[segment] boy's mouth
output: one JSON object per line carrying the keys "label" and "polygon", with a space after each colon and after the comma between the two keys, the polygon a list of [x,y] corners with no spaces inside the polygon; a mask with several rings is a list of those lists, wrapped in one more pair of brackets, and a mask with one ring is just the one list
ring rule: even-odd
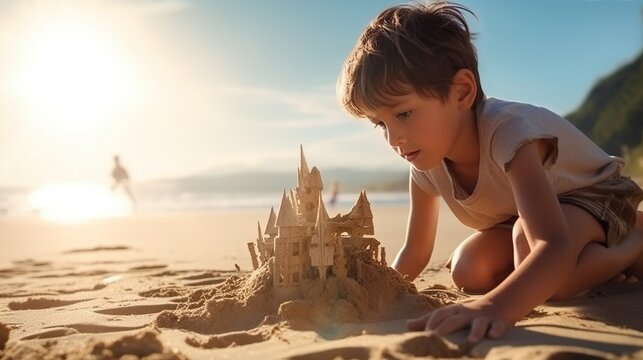
{"label": "boy's mouth", "polygon": [[407,152],[402,154],[401,156],[408,161],[411,162],[416,159],[420,152],[420,150],[416,150],[418,151]]}

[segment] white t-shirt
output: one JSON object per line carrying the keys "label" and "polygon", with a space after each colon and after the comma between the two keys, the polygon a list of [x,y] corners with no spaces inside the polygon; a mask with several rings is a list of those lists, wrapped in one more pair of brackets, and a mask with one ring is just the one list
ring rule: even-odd
{"label": "white t-shirt", "polygon": [[488,98],[479,107],[477,119],[480,153],[479,173],[476,187],[470,195],[452,177],[444,161],[434,168],[424,171],[411,167],[411,177],[420,188],[430,194],[442,196],[456,217],[466,226],[480,230],[490,228],[511,218],[518,215],[512,191],[506,172],[511,161],[520,147],[536,139],[547,140],[551,145],[551,150],[544,161],[547,177],[558,194],[597,183],[616,173],[620,174],[624,165],[622,159],[608,155],[568,121],[546,109],[531,105]]}

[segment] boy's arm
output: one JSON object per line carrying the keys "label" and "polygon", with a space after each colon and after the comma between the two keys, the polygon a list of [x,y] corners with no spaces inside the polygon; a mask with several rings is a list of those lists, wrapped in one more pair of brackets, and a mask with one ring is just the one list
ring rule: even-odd
{"label": "boy's arm", "polygon": [[530,253],[515,271],[493,290],[480,298],[468,303],[444,307],[413,321],[408,324],[413,329],[417,329],[422,323],[425,329],[432,329],[444,335],[466,327],[471,327],[469,340],[476,342],[487,336],[494,338],[501,336],[506,328],[506,324],[518,321],[532,309],[549,298],[557,291],[572,272],[576,262],[576,254],[567,225],[555,192],[548,180],[542,164],[543,145],[538,142],[532,142],[519,149],[512,162],[508,175],[519,214],[523,222],[523,227],[531,249]]}
{"label": "boy's arm", "polygon": [[410,178],[410,209],[405,243],[394,260],[392,266],[396,270],[410,281],[414,280],[422,271],[429,261],[434,247],[439,209],[439,204],[438,197],[430,195],[425,192]]}
{"label": "boy's arm", "polygon": [[520,148],[514,158],[507,174],[509,179],[519,215],[523,223],[523,229],[530,247],[530,253],[512,274],[497,287],[485,296],[488,301],[496,305],[510,322],[518,321],[536,306],[550,298],[562,285],[573,271],[577,258],[569,229],[555,191],[548,179],[541,162],[547,150],[543,142],[534,141]]}

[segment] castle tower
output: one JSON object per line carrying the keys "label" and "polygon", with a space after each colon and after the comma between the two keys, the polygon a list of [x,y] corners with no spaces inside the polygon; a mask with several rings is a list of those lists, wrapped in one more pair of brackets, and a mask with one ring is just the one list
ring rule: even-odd
{"label": "castle tower", "polygon": [[253,266],[253,270],[254,270],[258,269],[259,265],[257,255],[255,251],[255,248],[254,243],[251,242],[247,243],[247,244],[250,254]]}
{"label": "castle tower", "polygon": [[296,191],[298,205],[298,213],[302,215],[306,222],[312,225],[316,222],[318,198],[323,189],[323,184],[320,172],[315,166],[309,172],[302,146],[300,149],[300,166],[298,170],[298,177]]}
{"label": "castle tower", "polygon": [[258,228],[257,247],[259,251],[259,258],[262,264],[272,257],[274,256],[274,239],[278,234],[278,230],[276,226],[276,217],[273,206],[271,207],[270,212],[268,219],[266,228],[264,233],[265,237],[262,235],[260,226],[258,223]]}
{"label": "castle tower", "polygon": [[273,284],[275,288],[287,288],[299,283],[303,274],[305,260],[303,254],[303,244],[306,234],[306,227],[300,223],[294,210],[291,201],[284,190],[278,216],[276,220],[276,225],[278,229],[278,235],[274,242],[274,261]]}
{"label": "castle tower", "polygon": [[348,214],[348,218],[356,225],[352,234],[352,236],[361,237],[364,235],[374,235],[373,215],[371,209],[370,203],[366,196],[366,192],[362,190],[357,201]]}
{"label": "castle tower", "polygon": [[299,206],[296,195],[293,191],[294,190],[290,189],[290,198],[294,212],[297,215],[301,213],[299,209]]}
{"label": "castle tower", "polygon": [[303,145],[300,145],[300,161],[299,172],[305,174],[309,174],[309,173],[307,162],[304,153],[303,149]]}
{"label": "castle tower", "polygon": [[345,278],[347,275],[347,263],[344,250],[344,245],[342,237],[340,236],[337,241],[337,245],[335,248],[335,256],[336,260],[333,266],[333,271],[337,277],[341,278]]}
{"label": "castle tower", "polygon": [[[264,240],[264,239],[259,221],[257,223],[257,230],[258,232],[256,241],[257,243],[257,247],[259,254],[259,261],[262,266],[267,261],[269,257],[267,256],[269,252],[273,252],[268,250],[269,246]],[[253,263],[254,265],[254,261],[253,259]]]}
{"label": "castle tower", "polygon": [[333,241],[332,234],[329,228],[328,222],[329,218],[320,193],[318,200],[318,209],[316,222],[310,245],[309,253],[311,260],[311,265],[317,267],[319,271],[320,279],[325,280],[327,267],[334,264],[335,247]]}
{"label": "castle tower", "polygon": [[250,253],[251,259],[253,265],[253,269],[256,270],[259,266],[259,260],[260,259],[262,263],[264,263],[263,254],[265,245],[261,231],[260,223],[258,221],[258,236],[256,240],[256,248],[259,252],[259,257],[257,255],[255,249],[255,244],[252,242],[247,243],[248,248]]}
{"label": "castle tower", "polygon": [[265,233],[270,239],[274,239],[278,234],[278,230],[275,225],[276,225],[276,215],[274,209],[274,207],[271,207],[269,216],[266,227]]}

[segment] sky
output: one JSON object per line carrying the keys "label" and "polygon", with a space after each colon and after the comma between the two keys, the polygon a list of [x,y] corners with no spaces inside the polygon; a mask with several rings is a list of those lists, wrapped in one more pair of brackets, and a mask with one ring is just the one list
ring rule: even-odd
{"label": "sky", "polygon": [[[380,133],[364,121],[353,120],[338,105],[334,88],[343,62],[366,24],[382,10],[399,2],[379,0],[272,1],[174,0],[59,0],[39,1],[0,0],[0,186],[36,187],[47,183],[88,181],[108,183],[113,154],[118,154],[135,182],[205,173],[213,174],[248,169],[296,170],[300,143],[304,147],[309,165],[321,167],[397,168],[403,171],[408,166],[388,148]],[[597,80],[636,57],[643,44],[642,2],[609,0],[493,0],[489,1],[460,1],[478,15],[469,22],[475,33],[483,88],[488,96],[537,104],[564,115],[574,110]]]}

